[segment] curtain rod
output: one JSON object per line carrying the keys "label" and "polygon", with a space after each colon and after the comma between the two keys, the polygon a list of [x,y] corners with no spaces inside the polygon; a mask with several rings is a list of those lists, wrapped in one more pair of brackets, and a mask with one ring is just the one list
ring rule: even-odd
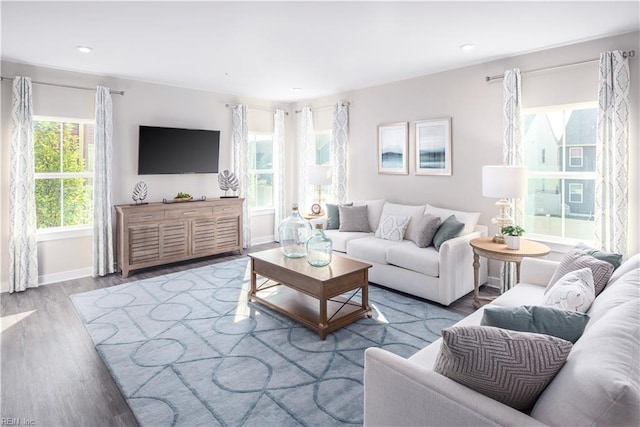
{"label": "curtain rod", "polygon": [[[273,113],[276,111],[263,108],[253,107],[246,106],[248,107],[246,108],[253,110],[257,110],[269,112]],[[240,104],[225,104],[225,107],[228,108],[232,108],[237,106]],[[289,115],[289,112],[283,110],[285,115]]]}
{"label": "curtain rod", "polygon": [[[322,109],[327,108],[333,107],[336,105],[334,104],[330,105],[328,105],[322,106],[309,108],[312,110]],[[344,102],[343,101],[342,106],[349,106],[350,104],[350,102]],[[297,114],[302,112],[302,110],[295,110],[296,115]]]}
{"label": "curtain rod", "polygon": [[[555,66],[541,68],[532,70],[522,71],[521,74],[538,72],[558,69],[575,66],[591,63],[599,61],[599,57],[595,59],[593,59],[577,62]],[[486,76],[485,79],[488,82],[495,80],[503,79],[504,75],[495,75],[493,76]],[[630,58],[635,56],[635,50],[623,52],[623,58]]]}
{"label": "curtain rod", "polygon": [[[85,87],[69,85],[60,84],[44,82],[36,81],[32,81],[33,84],[53,86],[67,88],[85,90],[96,90],[96,88]],[[126,92],[122,91],[110,90],[110,93],[124,96]],[[14,79],[11,77],[0,76],[0,81],[11,81]]]}

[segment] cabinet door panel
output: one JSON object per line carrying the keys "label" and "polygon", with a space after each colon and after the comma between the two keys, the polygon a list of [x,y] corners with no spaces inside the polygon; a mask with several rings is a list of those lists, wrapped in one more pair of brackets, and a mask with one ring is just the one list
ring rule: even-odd
{"label": "cabinet door panel", "polygon": [[129,250],[130,264],[134,264],[152,261],[160,259],[159,242],[159,226],[156,224],[146,226],[135,226],[129,228]]}
{"label": "cabinet door panel", "polygon": [[239,244],[239,217],[227,217],[225,218],[219,218],[217,222],[218,229],[217,244],[217,248],[220,250],[226,248],[236,248]]}
{"label": "cabinet door panel", "polygon": [[161,254],[162,258],[169,258],[184,257],[187,255],[188,243],[188,235],[187,222],[183,221],[176,221],[174,222],[169,222],[162,224],[161,249]]}
{"label": "cabinet door panel", "polygon": [[216,220],[213,219],[192,220],[192,254],[200,254],[213,253],[216,248]]}

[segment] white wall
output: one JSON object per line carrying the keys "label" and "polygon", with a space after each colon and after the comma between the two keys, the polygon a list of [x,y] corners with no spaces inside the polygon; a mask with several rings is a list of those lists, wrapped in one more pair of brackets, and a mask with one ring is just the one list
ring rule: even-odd
{"label": "white wall", "polygon": [[[350,101],[349,182],[349,199],[384,198],[392,202],[412,204],[430,203],[437,206],[481,212],[480,224],[488,225],[495,214],[495,200],[481,197],[481,165],[501,163],[502,137],[502,81],[486,82],[484,76],[501,74],[508,68],[519,67],[522,71],[598,58],[601,51],[636,49],[637,55],[630,61],[632,81],[630,180],[630,253],[639,252],[640,229],[638,120],[640,96],[638,75],[640,56],[639,32],[524,55],[417,78],[288,105],[160,85],[2,62],[2,76],[25,75],[35,80],[92,87],[99,83],[127,93],[123,98],[114,94],[114,203],[131,203],[130,194],[136,182],[142,179],[149,185],[149,201],[159,201],[180,191],[213,197],[221,195],[215,174],[175,176],[138,176],[136,172],[137,156],[137,130],[139,124],[221,129],[221,170],[231,167],[231,114],[224,104],[240,102],[268,110],[283,108],[291,114],[286,118],[287,206],[296,201],[298,160],[297,148],[299,115],[294,112],[304,106],[321,107],[340,101]],[[377,125],[387,123],[420,120],[452,116],[453,160],[453,176],[414,176],[414,128],[410,125],[410,174],[405,176],[377,175]],[[597,63],[558,70],[523,75],[523,103],[525,107],[595,100],[597,95]],[[91,266],[90,241],[86,238],[40,243],[40,275],[57,278],[66,271],[78,272]],[[34,85],[35,114],[93,118],[93,92]],[[10,83],[2,82],[2,137],[0,169],[1,230],[0,247],[7,248],[8,234],[8,179],[10,123]],[[273,233],[273,216],[267,215],[252,218],[252,238],[258,242],[269,240]],[[250,131],[272,131],[272,114],[255,108],[249,111]],[[332,108],[314,109],[316,130],[331,129]],[[8,274],[8,256],[3,248],[0,279],[6,284]]]}
{"label": "white wall", "polygon": [[[146,182],[149,190],[147,201],[160,201],[164,198],[171,198],[181,190],[197,196],[217,197],[224,194],[218,186],[217,174],[170,175],[137,175],[137,145],[139,125],[215,129],[221,131],[220,170],[232,169],[231,126],[231,111],[224,104],[244,103],[260,109],[250,109],[247,115],[251,130],[268,132],[273,130],[273,116],[268,110],[287,106],[262,100],[250,99],[141,82],[11,63],[2,62],[2,76],[25,75],[36,81],[87,87],[94,87],[99,84],[125,92],[125,96],[113,95],[114,127],[113,152],[113,204],[132,203],[131,196],[134,185],[141,180]],[[91,241],[89,237],[39,242],[39,274],[44,282],[59,280],[63,278],[90,274],[92,261]],[[94,91],[72,89],[33,84],[34,115],[43,115],[94,119]],[[1,247],[8,248],[8,212],[11,82],[2,82],[2,138],[0,167],[1,171]],[[252,238],[259,240],[270,239],[273,234],[273,215],[270,221],[262,215],[252,228]],[[0,269],[0,279],[5,289],[8,281],[8,254],[4,248]]]}
{"label": "white wall", "polygon": [[[497,212],[494,204],[496,200],[483,197],[481,191],[481,169],[483,165],[502,163],[502,80],[486,82],[485,76],[502,75],[506,69],[517,67],[524,71],[599,58],[600,51],[635,49],[636,55],[630,62],[633,89],[631,97],[630,204],[631,215],[629,223],[630,253],[640,252],[639,164],[638,129],[640,81],[638,77],[640,55],[639,33],[633,33],[529,54],[365,89],[297,103],[294,108],[298,110],[305,106],[316,107],[334,104],[339,101],[351,101],[348,176],[349,199],[365,199],[384,198],[392,202],[411,204],[428,203],[442,207],[481,212],[480,224],[488,225]],[[523,106],[528,107],[591,101],[597,100],[598,61],[589,64],[536,73],[525,73],[522,78]],[[441,117],[452,117],[453,175],[448,177],[438,176],[415,176],[415,154],[414,121]],[[377,125],[396,122],[410,122],[410,175],[378,175],[377,170]],[[314,109],[316,129],[323,128],[331,109]],[[492,264],[490,275],[497,276],[497,264]],[[490,225],[490,234],[496,233],[494,227]],[[550,256],[557,259],[562,255],[555,253]],[[558,246],[551,246],[557,250],[565,249]]]}

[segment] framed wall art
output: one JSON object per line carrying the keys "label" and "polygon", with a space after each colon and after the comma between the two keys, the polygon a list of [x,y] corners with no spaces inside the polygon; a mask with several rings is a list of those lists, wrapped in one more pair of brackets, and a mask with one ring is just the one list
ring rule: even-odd
{"label": "framed wall art", "polygon": [[378,174],[408,174],[408,122],[385,124],[378,126]]}
{"label": "framed wall art", "polygon": [[452,175],[451,140],[451,117],[446,118],[424,120],[415,122],[416,175]]}

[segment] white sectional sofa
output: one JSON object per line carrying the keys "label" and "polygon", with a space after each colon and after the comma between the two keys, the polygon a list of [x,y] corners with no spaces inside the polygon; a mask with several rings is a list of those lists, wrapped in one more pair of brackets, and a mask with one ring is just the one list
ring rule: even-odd
{"label": "white sectional sofa", "polygon": [[[334,230],[324,231],[333,240],[333,249],[355,259],[370,263],[372,267],[369,271],[370,282],[433,301],[446,306],[473,290],[473,256],[469,241],[475,238],[487,235],[487,227],[477,224],[480,214],[439,208],[428,205],[406,205],[389,203],[384,200],[354,201],[354,206],[367,205],[370,232],[354,232]],[[465,224],[458,236],[444,242],[438,251],[432,246],[421,248],[406,238],[399,242],[381,239],[374,235],[381,218],[385,214],[401,215],[411,217],[404,236],[409,236],[412,230],[425,214],[431,214],[444,220],[451,215],[455,215],[457,219]],[[480,283],[485,283],[487,279],[487,266],[483,260],[480,270]]]}
{"label": "white sectional sofa", "polygon": [[[566,426],[640,426],[640,254],[636,254],[614,271],[605,288],[595,299],[587,312],[590,318],[582,335],[573,346],[564,365],[538,398],[530,413],[523,413],[473,390],[434,371],[434,365],[441,346],[442,338],[406,359],[380,348],[368,348],[365,353],[364,384],[364,426],[494,426],[501,425],[524,426],[543,425]],[[540,259],[524,259],[521,265],[521,282],[495,300],[492,305],[511,307],[542,304],[545,289],[559,263]],[[485,306],[460,321],[457,325],[480,325]]]}

